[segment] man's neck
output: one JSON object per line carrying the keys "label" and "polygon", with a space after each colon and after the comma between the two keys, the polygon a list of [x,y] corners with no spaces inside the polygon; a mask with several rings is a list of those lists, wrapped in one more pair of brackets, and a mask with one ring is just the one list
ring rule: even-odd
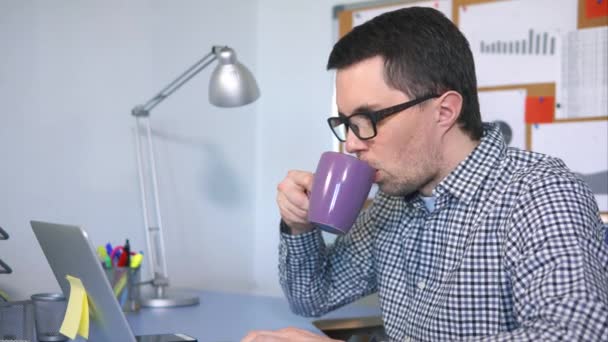
{"label": "man's neck", "polygon": [[461,162],[465,160],[480,143],[480,141],[472,140],[469,135],[459,129],[451,129],[445,136],[441,145],[440,150],[441,160],[438,167],[438,171],[435,177],[428,183],[420,189],[420,193],[426,196],[432,196],[432,192],[438,184],[452,172]]}

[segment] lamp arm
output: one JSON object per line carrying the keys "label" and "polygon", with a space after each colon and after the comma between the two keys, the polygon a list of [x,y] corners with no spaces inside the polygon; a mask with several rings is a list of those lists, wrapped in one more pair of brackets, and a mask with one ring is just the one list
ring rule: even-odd
{"label": "lamp arm", "polygon": [[[143,117],[138,116],[136,119],[136,127],[135,136],[138,177],[140,185],[140,193],[141,197],[147,247],[149,254],[148,258],[153,278],[153,284],[160,286],[164,286],[168,285],[168,278],[163,235],[163,226],[160,207],[158,187],[158,180],[154,155],[154,149],[149,116]],[[140,134],[143,131],[145,138],[142,143],[142,138]]]}
{"label": "lamp arm", "polygon": [[164,88],[156,95],[149,100],[143,105],[139,105],[132,109],[131,114],[136,117],[143,116],[149,116],[150,111],[195,76],[217,59],[216,53],[217,47],[213,47],[211,52],[204,56],[175,79]]}
{"label": "lamp arm", "polygon": [[[153,278],[151,282],[155,287],[158,297],[162,299],[164,289],[169,283],[165,254],[165,249],[163,235],[163,223],[160,206],[158,181],[149,113],[156,106],[217,59],[217,55],[223,47],[219,46],[214,46],[211,51],[186,70],[143,105],[139,105],[132,109],[131,114],[135,116],[136,122],[135,138],[136,146],[137,167],[145,230],[146,241],[149,253],[148,259],[150,263]],[[145,136],[142,140],[141,132]]]}
{"label": "lamp arm", "polygon": [[[137,168],[139,181],[146,241],[149,253],[148,257],[153,279],[144,283],[150,283],[154,288],[154,295],[143,302],[148,306],[158,307],[192,305],[198,303],[198,297],[172,295],[168,295],[169,280],[165,255],[163,224],[159,196],[159,188],[150,120],[150,111],[217,59],[220,59],[220,66],[224,66],[237,63],[233,50],[225,46],[213,46],[211,52],[204,56],[180,75],[144,104],[134,107],[130,113],[136,118],[135,140],[136,146]],[[246,104],[259,97],[259,91],[249,71],[245,69],[245,79],[252,81],[255,95],[251,95],[252,99],[245,96]],[[210,90],[210,100],[212,104],[223,105],[222,101],[215,103],[211,97]],[[232,102],[226,106],[234,106]]]}

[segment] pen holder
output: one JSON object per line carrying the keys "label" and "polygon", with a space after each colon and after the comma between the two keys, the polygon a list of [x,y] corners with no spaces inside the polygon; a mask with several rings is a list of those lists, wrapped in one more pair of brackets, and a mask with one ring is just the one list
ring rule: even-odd
{"label": "pen holder", "polygon": [[123,312],[138,312],[141,306],[140,283],[141,276],[139,267],[135,268],[123,267],[113,267],[115,268],[105,269],[106,275],[113,290],[115,296],[119,303]]}

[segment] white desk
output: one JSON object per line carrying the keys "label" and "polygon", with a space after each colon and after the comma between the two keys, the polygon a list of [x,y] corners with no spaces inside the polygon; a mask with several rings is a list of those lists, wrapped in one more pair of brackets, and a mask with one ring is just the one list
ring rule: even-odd
{"label": "white desk", "polygon": [[[312,323],[316,318],[308,318],[297,316],[290,311],[287,301],[282,298],[212,292],[202,291],[200,295],[200,305],[188,307],[153,309],[143,308],[138,314],[127,313],[127,318],[133,330],[136,335],[163,333],[184,333],[197,338],[201,342],[238,341],[252,330],[274,330],[291,326],[300,328],[319,333]],[[379,308],[360,305],[349,305],[323,316],[322,319],[333,318],[343,318],[380,315]]]}

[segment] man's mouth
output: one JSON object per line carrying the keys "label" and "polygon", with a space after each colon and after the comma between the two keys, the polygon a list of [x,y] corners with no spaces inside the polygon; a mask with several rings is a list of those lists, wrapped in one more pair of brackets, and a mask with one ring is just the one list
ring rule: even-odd
{"label": "man's mouth", "polygon": [[380,179],[380,171],[378,170],[376,170],[374,174],[374,183],[377,183]]}

